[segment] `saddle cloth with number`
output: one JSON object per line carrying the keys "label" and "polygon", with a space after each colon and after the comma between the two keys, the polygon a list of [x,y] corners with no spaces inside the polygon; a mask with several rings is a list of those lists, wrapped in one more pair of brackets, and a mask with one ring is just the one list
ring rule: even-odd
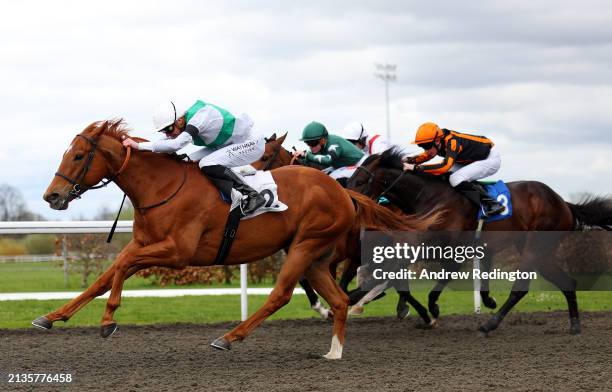
{"label": "saddle cloth with number", "polygon": [[[506,207],[505,211],[500,214],[485,218],[486,223],[503,220],[512,216],[512,210],[511,195],[507,185],[502,181],[500,180],[496,182],[477,182],[483,187],[490,197]],[[479,220],[483,218],[483,211],[481,207],[478,212],[478,218]]]}
{"label": "saddle cloth with number", "polygon": [[[288,206],[279,200],[277,192],[277,186],[270,171],[264,171],[256,170],[249,165],[233,168],[232,170],[243,178],[248,185],[263,195],[267,202],[253,213],[241,218],[244,219],[249,219],[267,212],[281,212],[287,210]],[[234,206],[237,198],[239,200],[242,196],[239,192],[234,190],[232,192],[232,206]]]}

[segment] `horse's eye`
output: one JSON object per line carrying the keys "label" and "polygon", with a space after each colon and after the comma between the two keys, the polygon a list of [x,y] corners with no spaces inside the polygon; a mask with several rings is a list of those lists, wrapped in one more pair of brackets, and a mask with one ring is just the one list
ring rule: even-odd
{"label": "horse's eye", "polygon": [[357,180],[355,184],[357,186],[362,186],[366,183],[365,182],[361,180]]}
{"label": "horse's eye", "polygon": [[265,155],[263,156],[262,156],[261,160],[263,161],[267,161],[269,157]]}
{"label": "horse's eye", "polygon": [[83,154],[79,153],[77,153],[74,159],[75,161],[79,161],[79,160],[83,159]]}

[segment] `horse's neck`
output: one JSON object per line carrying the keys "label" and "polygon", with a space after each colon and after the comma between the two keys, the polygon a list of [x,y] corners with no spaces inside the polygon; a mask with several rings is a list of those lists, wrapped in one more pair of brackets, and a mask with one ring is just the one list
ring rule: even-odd
{"label": "horse's neck", "polygon": [[293,154],[288,150],[281,145],[280,147],[279,154],[279,160],[282,162],[282,166],[286,166],[290,164],[293,156]]}
{"label": "horse's neck", "polygon": [[[181,184],[186,174],[187,167],[180,167],[186,164],[172,160],[164,154],[160,154],[145,152],[133,152],[125,170],[114,180],[117,185],[130,199],[134,205],[140,207],[154,204],[171,195]],[[122,164],[125,157],[125,153],[117,152],[111,156],[121,156],[121,160],[111,162],[111,167],[112,173],[116,173]]]}

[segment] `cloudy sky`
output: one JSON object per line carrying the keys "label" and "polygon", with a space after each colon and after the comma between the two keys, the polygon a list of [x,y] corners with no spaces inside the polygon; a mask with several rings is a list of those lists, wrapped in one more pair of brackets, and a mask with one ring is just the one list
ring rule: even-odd
{"label": "cloudy sky", "polygon": [[306,2],[254,1],[100,1],[26,1],[4,3],[0,17],[0,112],[2,116],[2,139],[0,143],[0,181],[20,188],[30,208],[52,220],[91,217],[103,206],[115,209],[121,200],[118,188],[90,192],[64,212],[51,211],[41,198],[72,138],[92,121],[122,116],[129,123],[133,134],[152,139],[156,137],[150,130],[152,108],[163,99],[203,99],[233,111],[249,113],[261,132],[289,131],[286,147],[296,146],[302,127],[312,119],[325,123],[332,131],[355,119],[373,130],[385,130],[384,84],[374,77],[374,62],[396,63],[398,80],[390,88],[392,141],[405,147],[420,123],[433,120],[444,127],[491,136],[502,153],[503,163],[498,176],[508,181],[526,179],[544,181],[566,198],[578,192],[612,193],[612,136],[612,4],[608,1],[310,1]]}

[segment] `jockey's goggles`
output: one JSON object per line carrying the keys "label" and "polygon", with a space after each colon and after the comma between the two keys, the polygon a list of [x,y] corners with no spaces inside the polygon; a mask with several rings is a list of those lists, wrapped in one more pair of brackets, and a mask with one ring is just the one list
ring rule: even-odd
{"label": "jockey's goggles", "polygon": [[309,140],[303,141],[310,147],[314,147],[320,144],[320,139],[315,139],[317,140]]}
{"label": "jockey's goggles", "polygon": [[167,135],[168,134],[169,134],[173,131],[174,127],[174,123],[173,123],[164,128],[159,131],[162,132]]}
{"label": "jockey's goggles", "polygon": [[419,143],[418,146],[426,150],[427,150],[431,149],[434,145],[434,144],[433,140],[432,142],[423,143]]}

